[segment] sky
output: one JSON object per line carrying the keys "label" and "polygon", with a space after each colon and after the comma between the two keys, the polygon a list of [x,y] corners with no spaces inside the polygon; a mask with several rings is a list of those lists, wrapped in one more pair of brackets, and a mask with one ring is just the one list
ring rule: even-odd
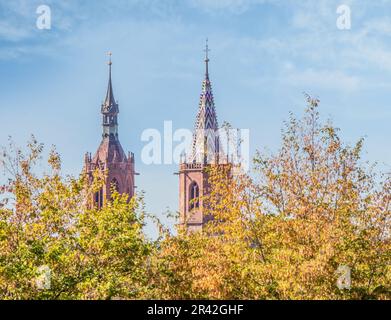
{"label": "sky", "polygon": [[[119,126],[120,140],[124,149],[136,153],[137,191],[144,191],[148,211],[162,218],[167,209],[176,211],[178,206],[178,188],[177,165],[146,165],[141,162],[141,152],[146,143],[140,140],[144,129],[153,128],[162,131],[164,120],[172,120],[174,130],[181,128],[193,129],[204,72],[204,39],[209,38],[210,73],[219,122],[227,121],[234,127],[250,130],[250,155],[258,149],[276,150],[280,145],[281,129],[290,112],[301,116],[305,107],[303,91],[320,98],[322,118],[332,118],[346,142],[353,143],[365,136],[364,159],[378,163],[388,170],[391,162],[391,0],[183,0],[0,0],[0,111],[2,127],[0,145],[6,145],[9,134],[18,145],[24,145],[32,133],[47,146],[55,145],[62,157],[64,174],[78,175],[82,170],[84,152],[95,152],[101,140],[101,121],[100,108],[107,86],[107,52],[112,51],[114,94],[120,105]],[[51,11],[51,29],[37,29],[37,7],[47,5]],[[350,10],[351,28],[342,30],[337,26],[337,7],[347,5]],[[152,226],[147,227],[149,234],[155,232]]]}

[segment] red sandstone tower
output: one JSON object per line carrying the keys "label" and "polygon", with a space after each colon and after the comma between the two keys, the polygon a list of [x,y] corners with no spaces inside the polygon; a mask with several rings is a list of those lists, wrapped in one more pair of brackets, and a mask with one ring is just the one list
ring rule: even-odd
{"label": "red sandstone tower", "polygon": [[93,172],[97,169],[104,171],[107,170],[107,177],[104,186],[97,192],[93,195],[92,203],[100,209],[105,201],[111,199],[111,187],[114,185],[117,191],[122,194],[127,193],[131,198],[134,194],[134,178],[135,174],[134,163],[134,153],[125,154],[118,138],[118,117],[119,111],[118,104],[114,98],[111,75],[112,62],[111,61],[111,53],[109,53],[110,57],[109,66],[109,78],[107,91],[105,99],[101,106],[101,110],[103,121],[103,131],[101,143],[93,158],[90,153],[86,153],[84,161],[84,170],[89,176],[91,180]]}
{"label": "red sandstone tower", "polygon": [[209,191],[207,168],[212,165],[227,164],[226,158],[220,149],[220,141],[218,133],[218,124],[209,72],[208,44],[207,42],[206,47],[205,67],[206,67],[205,77],[202,84],[202,91],[200,97],[199,107],[194,130],[193,137],[192,151],[189,157],[185,155],[181,162],[179,172],[179,202],[180,224],[186,228],[188,232],[201,231],[203,224],[214,218],[208,214],[203,202],[202,197],[207,195]]}

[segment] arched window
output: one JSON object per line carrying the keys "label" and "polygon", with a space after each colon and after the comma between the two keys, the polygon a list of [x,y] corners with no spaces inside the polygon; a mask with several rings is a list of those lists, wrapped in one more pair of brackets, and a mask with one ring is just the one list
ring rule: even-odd
{"label": "arched window", "polygon": [[190,191],[189,196],[190,194],[189,201],[189,210],[200,207],[199,206],[199,188],[197,183],[196,182],[192,182],[190,186]]}
{"label": "arched window", "polygon": [[103,189],[101,188],[100,190],[95,193],[94,197],[94,201],[97,208],[100,209],[103,205]]}

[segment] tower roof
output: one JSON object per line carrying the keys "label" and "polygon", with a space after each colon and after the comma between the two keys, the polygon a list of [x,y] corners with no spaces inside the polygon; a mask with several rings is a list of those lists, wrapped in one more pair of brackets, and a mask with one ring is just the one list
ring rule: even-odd
{"label": "tower roof", "polygon": [[108,139],[103,139],[96,152],[92,160],[93,163],[99,163],[97,162],[105,163],[125,162],[127,159],[125,152],[124,152],[122,147],[118,140]]}
{"label": "tower roof", "polygon": [[202,83],[202,89],[199,102],[199,106],[197,115],[193,137],[192,153],[190,159],[193,162],[201,162],[205,161],[205,155],[209,156],[216,156],[219,152],[218,124],[211,82],[209,78],[209,55],[208,40],[206,41],[205,58],[205,77]]}

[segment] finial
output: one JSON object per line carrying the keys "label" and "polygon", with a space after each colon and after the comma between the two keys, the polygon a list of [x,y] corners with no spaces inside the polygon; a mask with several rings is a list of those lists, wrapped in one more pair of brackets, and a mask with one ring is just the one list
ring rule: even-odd
{"label": "finial", "polygon": [[206,38],[206,45],[205,50],[204,50],[206,54],[205,61],[209,61],[208,54],[210,50],[208,47],[208,38]]}
{"label": "finial", "polygon": [[112,59],[111,61],[112,53],[110,50],[107,54],[109,56],[109,60],[108,65],[111,66],[112,64]]}
{"label": "finial", "polygon": [[208,38],[206,38],[206,45],[204,50],[205,54],[205,60],[204,60],[206,64],[206,78],[209,78],[208,68],[209,58],[208,54],[210,51],[210,50],[208,46]]}
{"label": "finial", "polygon": [[[110,51],[108,52],[107,53],[108,57],[109,55],[109,60],[107,64],[108,64],[109,68],[109,86],[111,87],[111,76],[112,60],[112,52]],[[112,90],[110,87],[111,92]]]}

